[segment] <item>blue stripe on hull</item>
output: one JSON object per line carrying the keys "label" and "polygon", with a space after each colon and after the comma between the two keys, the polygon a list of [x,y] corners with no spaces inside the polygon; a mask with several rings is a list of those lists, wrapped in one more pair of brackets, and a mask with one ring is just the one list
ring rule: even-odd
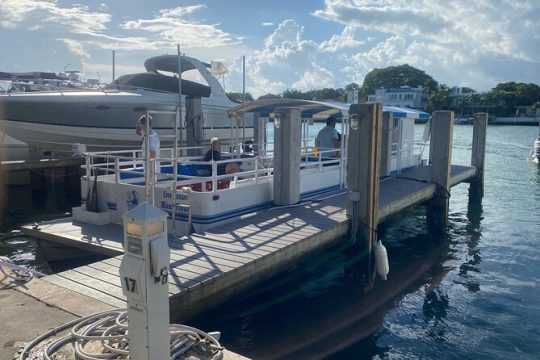
{"label": "blue stripe on hull", "polygon": [[[233,211],[224,212],[217,215],[207,216],[192,216],[192,223],[197,224],[210,224],[226,220],[253,212],[270,208],[272,206],[272,202],[265,202],[242,208],[233,210]],[[338,190],[341,186],[337,185],[332,186],[308,192],[302,193],[300,197],[301,200],[312,196]],[[176,213],[175,216],[176,220],[188,222],[188,214]],[[169,220],[171,217],[173,211],[166,209],[161,209],[169,214]]]}

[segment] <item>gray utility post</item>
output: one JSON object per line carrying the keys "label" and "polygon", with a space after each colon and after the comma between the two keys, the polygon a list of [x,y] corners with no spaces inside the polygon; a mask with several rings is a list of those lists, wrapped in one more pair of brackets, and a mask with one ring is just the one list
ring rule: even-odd
{"label": "gray utility post", "polygon": [[130,359],[137,360],[170,360],[169,306],[168,287],[168,279],[170,259],[170,252],[167,239],[167,215],[168,214],[144,202],[136,208],[126,213],[122,216],[124,224],[124,247],[125,253],[122,259],[119,272],[122,290],[127,299],[128,333]]}
{"label": "gray utility post", "polygon": [[470,196],[476,196],[474,197],[482,198],[484,194],[484,178],[485,156],[487,133],[488,113],[480,113],[477,114],[473,124],[473,139],[472,144],[471,165],[476,167],[477,173],[470,183]]}
{"label": "gray utility post", "polygon": [[[381,152],[382,112],[383,104],[352,104],[349,113],[351,117],[347,156],[348,161],[347,180],[349,196],[347,206],[347,214],[351,219],[351,224],[357,223],[358,230],[356,235],[365,241],[366,249],[371,256],[372,250],[377,239],[376,232],[378,221],[379,195],[379,171]],[[351,229],[355,231],[355,225]]]}
{"label": "gray utility post", "polygon": [[273,201],[275,205],[291,205],[299,202],[300,198],[300,154],[301,132],[301,113],[300,109],[290,108],[275,109],[274,128],[274,152]]}
{"label": "gray utility post", "polygon": [[428,214],[428,221],[438,228],[446,226],[448,221],[449,201],[452,149],[454,118],[454,113],[451,111],[437,111],[433,113],[431,128],[431,133],[430,152],[432,160],[431,177],[431,182],[437,185],[434,198],[431,200],[430,207]]}

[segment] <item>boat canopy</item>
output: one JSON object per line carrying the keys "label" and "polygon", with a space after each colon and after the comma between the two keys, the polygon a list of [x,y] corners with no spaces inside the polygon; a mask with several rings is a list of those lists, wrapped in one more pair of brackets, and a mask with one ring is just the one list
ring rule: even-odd
{"label": "boat canopy", "polygon": [[[178,73],[178,55],[162,55],[147,59],[144,64],[147,71],[151,72],[164,71],[174,73]],[[185,56],[181,56],[181,62],[182,72],[191,70],[196,69],[196,67],[191,60],[192,58]],[[210,64],[205,63],[201,62],[205,67],[209,68]]]}
{"label": "boat canopy", "polygon": [[[334,101],[327,101],[323,102],[297,99],[263,99],[244,103],[230,109],[228,114],[232,117],[247,112],[258,112],[263,117],[267,117],[278,108],[299,108],[301,111],[301,118],[325,119],[329,116],[332,115],[339,119],[348,116],[348,112],[350,108],[351,104]],[[383,106],[383,111],[392,112],[394,118],[405,119],[422,119],[429,120],[430,114],[425,112],[413,109],[390,106]]]}
{"label": "boat canopy", "polygon": [[[151,72],[145,73],[129,74],[121,76],[112,83],[105,88],[113,88],[125,86],[132,88],[140,88],[150,90],[161,91],[165,92],[178,93],[178,78]],[[189,97],[209,97],[211,93],[211,87],[191,81],[182,79],[182,95],[185,95]]]}

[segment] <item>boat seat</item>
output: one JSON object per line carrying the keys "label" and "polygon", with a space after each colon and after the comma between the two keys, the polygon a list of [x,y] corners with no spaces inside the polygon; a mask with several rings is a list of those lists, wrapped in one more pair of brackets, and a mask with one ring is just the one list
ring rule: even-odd
{"label": "boat seat", "polygon": [[[130,172],[129,173],[125,172],[120,172],[120,178],[121,180],[144,177],[144,172],[143,168],[139,168],[137,169],[129,169]],[[135,174],[132,172],[137,172],[141,174]]]}
{"label": "boat seat", "polygon": [[[223,179],[217,181],[217,189],[219,190],[228,189],[230,186],[230,180]],[[201,192],[202,190],[203,183],[196,183],[190,185],[191,189],[196,192]],[[206,181],[205,183],[204,181],[205,191],[210,192],[213,190],[213,186],[212,181]],[[179,189],[182,186],[178,186]]]}
{"label": "boat seat", "polygon": [[[178,169],[177,171],[178,175],[193,176],[199,176],[204,177],[211,176],[211,166],[203,164],[178,164]],[[161,166],[161,173],[173,174],[173,166],[171,165],[169,166]]]}

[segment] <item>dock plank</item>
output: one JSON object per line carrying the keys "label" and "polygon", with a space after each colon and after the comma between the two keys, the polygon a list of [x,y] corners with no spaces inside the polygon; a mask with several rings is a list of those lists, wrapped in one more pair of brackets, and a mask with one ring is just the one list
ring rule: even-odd
{"label": "dock plank", "polygon": [[49,275],[43,278],[43,280],[51,283],[74,291],[112,306],[122,308],[126,306],[125,300],[109,295],[103,291],[94,289],[90,287],[68,278],[66,278],[58,274],[52,274],[54,275]]}

